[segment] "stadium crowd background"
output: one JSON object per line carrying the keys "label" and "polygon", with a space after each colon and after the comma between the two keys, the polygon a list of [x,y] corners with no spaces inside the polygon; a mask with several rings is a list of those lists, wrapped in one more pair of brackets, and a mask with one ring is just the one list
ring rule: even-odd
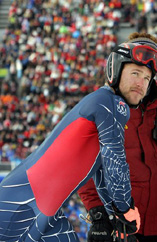
{"label": "stadium crowd background", "polygon": [[[117,0],[24,0],[12,0],[8,15],[9,23],[2,41],[0,44],[0,158],[1,162],[10,162],[17,165],[38,147],[64,115],[85,95],[99,88],[103,83],[103,76],[108,55],[118,42],[117,35],[121,22],[128,22],[132,26],[136,26],[138,32],[145,31],[151,34],[157,35],[156,13],[157,11],[157,3],[153,0],[140,1],[132,0],[130,2]],[[86,212],[76,193],[64,209],[66,214],[72,222],[82,242],[86,241],[87,224],[79,219],[79,214]]]}

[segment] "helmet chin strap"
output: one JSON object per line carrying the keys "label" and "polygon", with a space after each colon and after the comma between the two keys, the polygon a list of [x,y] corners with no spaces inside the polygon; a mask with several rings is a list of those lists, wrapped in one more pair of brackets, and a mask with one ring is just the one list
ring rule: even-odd
{"label": "helmet chin strap", "polygon": [[123,98],[130,108],[137,109],[142,102],[142,101],[141,99],[139,103],[135,105],[131,104],[129,104],[127,100],[123,95],[119,89],[119,87],[115,87],[117,88],[114,88],[115,92],[115,94],[121,96]]}

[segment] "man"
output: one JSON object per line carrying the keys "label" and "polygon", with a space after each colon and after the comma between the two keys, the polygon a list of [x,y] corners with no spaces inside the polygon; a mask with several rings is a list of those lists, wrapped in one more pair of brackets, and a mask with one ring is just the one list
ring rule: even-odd
{"label": "man", "polygon": [[[148,94],[144,99],[138,108],[134,109],[130,109],[130,118],[125,128],[125,144],[126,156],[130,169],[132,189],[132,195],[134,198],[135,204],[138,208],[140,213],[141,219],[141,224],[140,229],[136,237],[132,238],[128,237],[128,241],[132,241],[147,242],[157,242],[157,212],[155,207],[157,198],[156,188],[157,184],[157,112],[157,82],[154,80]],[[97,220],[95,225],[95,220],[93,223],[88,234],[88,242],[109,241],[105,234],[101,232],[108,231],[108,224],[110,224],[108,218],[106,219],[107,214],[106,213],[103,205],[96,191],[95,186],[92,180],[91,180],[78,191],[81,198],[86,208],[91,216],[95,211],[95,213],[102,209],[103,213],[103,219]],[[132,33],[130,37],[129,41],[135,40],[136,38],[138,42],[140,38],[143,39],[150,36],[147,34],[142,34]],[[153,38],[156,43],[157,41]]]}
{"label": "man", "polygon": [[[153,40],[148,40],[151,46],[135,44],[123,44],[118,46],[116,52],[111,53],[108,62],[107,70],[108,84],[96,91],[88,95],[84,98],[64,117],[38,149],[34,152],[4,179],[0,185],[0,241],[19,242],[39,241],[52,242],[60,241],[67,242],[75,242],[79,241],[76,235],[68,221],[62,213],[61,208],[75,192],[89,180],[94,175],[94,180],[106,209],[113,218],[116,230],[125,235],[135,233],[138,231],[140,224],[140,219],[138,211],[133,202],[131,195],[131,190],[129,170],[125,155],[124,144],[124,128],[129,118],[129,105],[136,106],[142,100],[149,90],[157,70],[153,57],[156,53]],[[96,220],[100,217],[102,213],[96,213]],[[109,233],[111,234],[113,228],[109,227]],[[116,74],[122,71],[121,77]],[[138,59],[141,54],[143,58]],[[149,53],[149,59],[146,58]],[[114,73],[111,72],[115,68]]]}

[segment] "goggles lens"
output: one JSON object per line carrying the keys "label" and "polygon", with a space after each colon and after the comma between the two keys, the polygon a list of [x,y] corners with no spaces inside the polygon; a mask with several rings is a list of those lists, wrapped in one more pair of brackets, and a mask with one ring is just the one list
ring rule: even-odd
{"label": "goggles lens", "polygon": [[141,63],[145,65],[146,65],[150,62],[151,63],[153,63],[153,67],[156,73],[157,71],[157,51],[152,48],[148,46],[144,46],[140,45],[141,46],[136,46],[132,49],[131,54],[133,60],[135,60],[135,62]]}

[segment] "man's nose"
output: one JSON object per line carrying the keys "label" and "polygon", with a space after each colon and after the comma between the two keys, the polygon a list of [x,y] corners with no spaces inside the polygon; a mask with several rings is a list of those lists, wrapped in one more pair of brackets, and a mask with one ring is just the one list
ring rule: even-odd
{"label": "man's nose", "polygon": [[143,77],[139,77],[141,78],[138,78],[137,83],[136,82],[137,86],[142,87],[144,86],[144,83],[145,81]]}

